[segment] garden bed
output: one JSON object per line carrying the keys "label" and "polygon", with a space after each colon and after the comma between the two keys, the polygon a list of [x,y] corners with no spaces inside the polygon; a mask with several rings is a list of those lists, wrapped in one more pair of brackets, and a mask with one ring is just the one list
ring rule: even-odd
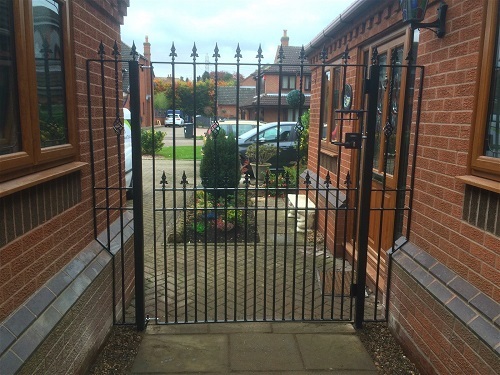
{"label": "garden bed", "polygon": [[224,243],[260,242],[260,238],[255,221],[255,213],[241,208],[218,206],[215,210],[212,205],[208,207],[201,201],[198,206],[203,207],[188,212],[185,217],[179,218],[176,225],[176,236],[169,234],[168,239],[169,243],[177,242],[194,243]]}

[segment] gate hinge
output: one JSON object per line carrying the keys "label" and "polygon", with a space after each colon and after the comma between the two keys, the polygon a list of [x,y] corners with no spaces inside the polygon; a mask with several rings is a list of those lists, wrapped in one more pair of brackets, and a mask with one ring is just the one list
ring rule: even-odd
{"label": "gate hinge", "polygon": [[339,146],[343,146],[347,149],[361,149],[361,145],[362,135],[361,133],[346,133],[345,136],[345,142],[333,142],[334,145]]}

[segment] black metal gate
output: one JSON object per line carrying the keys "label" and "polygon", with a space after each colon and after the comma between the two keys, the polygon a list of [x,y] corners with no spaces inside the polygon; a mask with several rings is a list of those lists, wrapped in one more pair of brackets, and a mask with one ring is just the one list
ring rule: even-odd
{"label": "black metal gate", "polygon": [[[256,114],[252,147],[247,148],[241,138],[244,120],[222,121],[219,111],[219,69],[236,70],[234,101],[238,114],[245,105],[240,98],[240,50],[236,49],[235,64],[219,63],[217,46],[214,52],[215,62],[210,126],[203,127],[200,117],[201,85],[196,47],[192,51],[192,61],[177,62],[176,50],[172,45],[171,61],[140,66],[133,46],[131,61],[121,60],[115,50],[113,60],[99,59],[88,61],[89,70],[95,65],[119,87],[121,63],[128,64],[133,151],[133,199],[136,275],[136,317],[139,328],[146,322],[175,323],[254,321],[355,321],[358,326],[365,320],[385,320],[387,316],[390,257],[384,251],[397,248],[408,236],[410,218],[423,68],[405,65],[395,55],[389,65],[379,64],[374,50],[371,66],[348,64],[347,49],[340,64],[309,64],[302,49],[299,64],[291,66],[279,54],[275,64],[263,64],[260,48],[255,62],[256,92],[251,108]],[[170,66],[170,100],[173,118],[172,128],[152,120],[141,128],[140,71],[152,72],[160,64]],[[275,71],[279,80],[277,98],[284,98],[283,80],[292,67],[296,70],[297,99],[291,126],[284,110],[295,103],[276,100],[276,115],[271,126],[260,118],[263,98],[262,77],[268,71]],[[321,83],[322,90],[313,90],[309,100],[319,104],[319,124],[308,124],[304,104],[305,80],[309,71],[316,72],[315,84]],[[270,168],[248,165],[246,157],[251,154],[257,159],[268,151],[264,134],[268,129],[275,133],[273,163]],[[192,76],[189,108],[179,98],[184,94],[176,76],[176,66],[191,66]],[[328,113],[337,133],[328,141],[336,147],[335,155],[324,151],[323,124],[328,124]],[[140,157],[141,133],[149,132],[153,149],[163,142],[166,149]],[[391,246],[384,248],[382,244],[384,215],[393,221]],[[399,167],[397,185],[386,184],[387,165]],[[93,97],[88,93],[90,133],[95,130]],[[378,171],[373,170],[374,150],[385,147]],[[338,81],[334,90],[327,92],[328,71],[336,73]],[[120,114],[121,103],[102,100],[99,106],[110,106],[113,113]],[[380,229],[376,245],[369,243],[369,232],[372,227]],[[405,153],[398,164],[392,161],[397,136],[397,153]],[[384,203],[384,195],[396,196],[395,204]],[[382,194],[381,202],[370,200],[377,190]],[[306,144],[310,147],[305,163],[301,152]],[[389,106],[385,113],[380,99],[385,96]],[[372,178],[379,179],[381,189],[374,189]],[[175,116],[179,105],[185,118]],[[309,127],[321,133],[307,135]],[[396,103],[403,103],[405,109],[399,112]],[[120,173],[120,189],[126,190]],[[148,104],[153,113],[154,105],[151,99]],[[259,169],[266,172],[259,178]]]}

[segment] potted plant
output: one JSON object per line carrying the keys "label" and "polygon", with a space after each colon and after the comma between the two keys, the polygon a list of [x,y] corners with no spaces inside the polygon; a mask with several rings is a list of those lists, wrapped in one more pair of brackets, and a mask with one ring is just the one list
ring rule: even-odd
{"label": "potted plant", "polygon": [[247,149],[246,154],[249,160],[250,165],[254,173],[255,178],[259,181],[263,182],[264,181],[267,169],[272,165],[268,162],[270,159],[278,154],[277,146],[269,144],[261,144],[263,145],[251,144]]}

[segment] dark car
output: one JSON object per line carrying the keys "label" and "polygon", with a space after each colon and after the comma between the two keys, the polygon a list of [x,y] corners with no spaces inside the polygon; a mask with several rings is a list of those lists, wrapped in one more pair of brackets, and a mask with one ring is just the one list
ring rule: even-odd
{"label": "dark car", "polygon": [[238,144],[240,156],[243,164],[247,165],[248,159],[246,156],[246,151],[249,146],[253,144],[262,145],[267,144],[275,146],[279,146],[280,151],[279,155],[272,157],[269,161],[271,164],[271,170],[275,170],[282,171],[284,166],[289,166],[298,160],[298,152],[296,143],[297,137],[295,129],[296,122],[274,122],[259,126],[258,130],[255,128],[241,135],[238,139]]}

